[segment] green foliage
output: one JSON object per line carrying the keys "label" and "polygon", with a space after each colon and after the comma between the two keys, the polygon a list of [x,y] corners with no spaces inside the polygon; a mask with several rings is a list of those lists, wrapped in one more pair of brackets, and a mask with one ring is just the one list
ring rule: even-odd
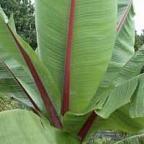
{"label": "green foliage", "polygon": [[[68,43],[68,39],[67,32],[68,22],[70,18],[68,14],[70,7],[70,2],[72,1],[66,0],[59,1],[45,0],[42,3],[40,0],[36,0],[36,22],[38,37],[39,46],[38,47],[38,55],[49,71],[55,84],[59,91],[61,96],[64,95],[65,91],[70,91],[68,98],[70,103],[69,106],[70,111],[77,114],[84,114],[90,111],[89,103],[94,97],[99,84],[102,79],[107,67],[112,54],[112,49],[114,45],[116,33],[115,34],[116,25],[117,9],[117,5],[116,1],[111,0],[107,1],[103,0],[92,0],[94,1],[81,0],[77,3],[76,1],[75,14],[75,21],[74,27],[70,29],[73,31],[73,35],[71,48],[71,52],[68,54],[66,51],[68,48],[66,44]],[[69,73],[65,70],[69,67],[70,69],[70,80],[67,84],[67,77],[69,77]],[[65,63],[69,58],[71,62],[66,65]],[[48,90],[52,92],[50,95],[54,95],[55,92],[50,89]],[[71,85],[66,90],[64,85]],[[57,94],[56,97],[60,98],[59,100],[61,103],[61,98]],[[109,15],[110,12],[111,18]],[[71,54],[71,56],[68,55]]]}
{"label": "green foliage", "polygon": [[108,132],[104,131],[106,132],[98,133],[94,136],[91,139],[87,144],[144,144],[144,134],[143,132],[135,134],[131,135],[133,134],[125,134],[118,132],[120,133],[116,132],[110,132],[110,131]]}
{"label": "green foliage", "polygon": [[[65,132],[57,129],[51,126],[47,120],[43,116],[39,117],[39,116],[34,114],[33,112],[24,110],[11,110],[13,111],[9,111],[1,112],[0,119],[0,131],[1,129],[0,138],[1,138],[0,141],[1,142],[4,144],[80,144],[79,141]],[[10,136],[13,135],[12,137]]]}
{"label": "green foliage", "polygon": [[114,143],[112,144],[144,144],[144,133],[142,132],[140,133],[138,133],[134,135],[130,135],[121,140]]}
{"label": "green foliage", "polygon": [[[134,16],[132,0],[118,0],[118,2],[111,0],[94,0],[90,1],[84,0],[78,0],[75,5],[75,0],[42,0],[44,1],[36,0],[36,22],[38,38],[38,50],[36,54],[31,48],[16,32],[14,21],[11,16],[9,21],[1,8],[0,11],[0,91],[24,103],[32,109],[35,113],[30,111],[22,110],[9,111],[0,113],[0,137],[3,144],[11,143],[20,144],[42,144],[78,144],[85,141],[95,132],[99,130],[112,130],[128,132],[137,132],[144,128],[144,113],[138,110],[144,109],[144,104],[138,102],[143,100],[143,84],[144,74],[140,74],[144,64],[144,48],[140,49],[137,53],[134,54],[134,29],[133,16]],[[109,141],[103,139],[101,143]],[[65,111],[61,111],[64,107]],[[134,95],[137,90],[138,92]]]}
{"label": "green foliage", "polygon": [[34,10],[34,6],[32,5],[30,0],[0,0],[0,4],[7,16],[10,17],[11,14],[13,14],[17,31],[19,35],[20,35],[31,45],[33,49],[36,49],[37,47],[36,35],[35,24]]}
{"label": "green foliage", "polygon": [[136,52],[144,43],[144,29],[143,31],[140,35],[138,34],[137,33],[136,31],[135,33],[135,47],[134,45]]}

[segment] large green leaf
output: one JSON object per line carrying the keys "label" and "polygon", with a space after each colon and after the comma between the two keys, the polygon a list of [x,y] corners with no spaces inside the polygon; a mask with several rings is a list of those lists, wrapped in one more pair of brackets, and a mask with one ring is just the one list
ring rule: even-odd
{"label": "large green leaf", "polygon": [[[96,93],[96,95],[93,100],[90,104],[91,107],[95,106],[99,109],[101,109],[103,106],[108,97],[107,96],[111,93],[113,88],[114,88],[115,84],[111,83],[119,77],[119,73],[121,70],[121,69],[133,55],[134,51],[134,34],[133,13],[133,9],[132,5],[130,5],[131,0],[118,0],[118,10],[117,29],[117,37],[113,51],[112,58],[109,65],[106,73]],[[143,60],[141,57],[141,65],[143,61]],[[129,64],[129,68],[131,65],[132,64]],[[121,28],[118,30],[119,26]],[[129,76],[130,76],[130,74],[126,75]],[[134,64],[137,65],[137,63]]]}
{"label": "large green leaf", "polygon": [[77,135],[79,131],[82,127],[85,122],[85,120],[89,117],[90,113],[89,113],[85,115],[77,115],[74,113],[68,112],[64,115],[63,122],[64,130],[69,132],[73,134],[73,135]]}
{"label": "large green leaf", "polygon": [[[121,66],[119,65],[123,66],[131,57],[134,53],[134,40],[135,36],[134,19],[133,21],[134,14],[132,2],[132,0],[117,0],[118,2],[118,12],[117,29],[117,37],[115,45],[113,52],[112,61],[113,62],[118,65]],[[118,28],[121,27],[121,29]]]}
{"label": "large green leaf", "polygon": [[[0,6],[0,29],[1,27],[0,32],[0,52],[1,50],[0,56],[2,59],[6,61],[6,60],[9,61],[12,59],[16,59],[17,58],[19,62],[22,62],[20,63],[24,64],[23,60],[22,60],[20,55],[19,54],[18,50],[16,48],[16,44],[9,31],[7,27],[8,21],[8,19],[1,8]],[[10,54],[14,57],[11,57],[11,59],[9,58]]]}
{"label": "large green leaf", "polygon": [[[29,101],[20,87],[19,86],[18,87],[16,82],[14,82],[13,77],[10,73],[10,71],[15,74],[16,78],[24,79],[25,82],[28,83],[30,82],[31,78],[27,72],[23,67],[25,65],[16,47],[16,44],[9,31],[7,27],[8,20],[2,9],[0,7],[0,51],[1,67],[0,75],[1,77],[1,81],[3,84],[1,83],[1,87],[3,87],[4,88],[0,90],[3,91],[5,93],[9,94],[19,100],[29,105]],[[32,85],[33,80],[32,82],[28,85]],[[9,71],[8,73],[8,71],[6,67],[8,67]],[[11,18],[10,23],[11,24],[12,20]],[[15,91],[14,89],[15,86]],[[19,90],[21,89],[21,91]]]}
{"label": "large green leaf", "polygon": [[[120,71],[116,78],[108,85],[106,85],[100,89],[99,90],[98,94],[98,98],[95,102],[95,106],[97,103],[97,108],[101,110],[96,112],[103,117],[107,116],[106,117],[110,116],[109,118],[105,119],[100,118],[98,117],[95,121],[94,125],[90,131],[91,134],[95,131],[100,129],[117,130],[128,132],[134,132],[143,129],[144,125],[143,124],[143,80],[144,77],[143,74],[139,74],[142,72],[144,64],[144,49],[143,47],[138,51],[136,52],[134,56],[130,59]],[[114,112],[117,108],[118,109],[127,103],[130,103],[126,107],[121,109]],[[120,93],[115,93],[115,92],[119,92]],[[126,86],[130,86],[129,88]],[[113,111],[114,113],[112,114]]]}
{"label": "large green leaf", "polygon": [[[144,128],[144,122],[143,124],[144,118],[131,118],[129,115],[129,105],[125,105],[127,106],[121,108],[112,114],[108,119],[104,119],[98,116],[96,118],[89,131],[87,136],[84,141],[86,141],[98,131],[103,130],[118,131],[130,133],[134,133],[140,131]],[[64,124],[64,125],[67,131],[69,131],[74,135],[78,134],[79,131],[82,126],[87,118],[88,118],[89,114],[84,116],[78,116],[72,114],[72,113],[68,113],[65,115]],[[77,124],[78,123],[80,124]]]}
{"label": "large green leaf", "polygon": [[[108,118],[112,113],[124,105],[128,103],[130,103],[131,99],[131,98],[133,94],[136,89],[138,83],[139,77],[135,77],[125,82],[113,87],[114,88],[109,88],[108,93],[103,95],[100,94],[101,97],[102,95],[105,99],[104,103],[100,104],[96,110],[97,114],[104,118]],[[141,80],[141,75],[140,78]]]}
{"label": "large green leaf", "polygon": [[57,129],[53,128],[45,118],[41,118],[31,112],[22,110],[17,110],[13,111],[8,111],[0,113],[0,143],[5,144],[69,144],[79,144],[79,142],[76,138],[72,137],[67,133],[60,131]]}
{"label": "large green leaf", "polygon": [[129,105],[127,105],[123,107],[115,112],[107,119],[103,119],[99,117],[97,117],[97,118],[93,124],[93,125],[88,134],[86,139],[85,140],[90,138],[88,137],[90,137],[95,134],[96,131],[103,130],[119,131],[124,132],[134,134],[138,132],[143,131],[144,127],[144,122],[143,124],[144,118],[131,118],[129,115]]}
{"label": "large green leaf", "polygon": [[[107,119],[99,118],[99,117],[96,119],[94,124],[89,133],[93,133],[97,130],[102,129],[114,130],[118,130],[126,132],[134,132],[143,129],[144,125],[143,124],[143,82],[144,75],[143,74],[139,74],[142,72],[144,64],[144,49],[143,47],[138,51],[133,55],[133,56],[123,67],[117,75],[117,79],[116,77],[108,86],[108,83],[103,84],[101,88],[97,91],[97,98],[94,105],[97,105],[97,109],[96,113]],[[125,107],[121,109],[119,108],[123,106],[128,103],[130,104]],[[111,113],[114,112],[113,114]],[[110,116],[109,118],[107,117]]]}
{"label": "large green leaf", "polygon": [[[103,122],[102,118],[107,119],[111,116],[111,114],[121,107],[125,105],[130,102],[131,98],[133,94],[136,89],[138,82],[138,81],[142,76],[139,76],[132,79],[128,80],[124,83],[121,83],[120,85],[112,87],[110,87],[104,91],[100,91],[98,96],[99,98],[97,100],[95,105],[97,105],[96,110],[97,117],[102,117],[101,119]],[[89,114],[81,115],[76,115],[71,113],[67,113],[64,117],[64,125],[65,129],[74,133],[78,133],[81,127],[82,127],[86,120],[89,116]],[[76,124],[79,123],[79,125]],[[72,128],[71,126],[72,124]],[[94,102],[93,103],[94,105]]]}
{"label": "large green leaf", "polygon": [[121,69],[117,75],[117,77],[112,80],[108,83],[104,81],[103,81],[98,90],[95,97],[91,103],[90,104],[91,109],[95,108],[99,114],[103,117],[107,117],[114,111],[123,105],[130,102],[131,100],[131,98],[138,85],[139,81],[142,81],[143,77],[143,73],[141,76],[140,74],[142,67],[143,69],[144,63],[144,48],[141,48],[140,50],[136,52],[133,56]]}
{"label": "large green leaf", "polygon": [[[13,73],[8,67],[1,59],[0,62],[0,89],[1,93],[6,94],[4,95],[8,95],[15,98],[20,101],[22,100],[22,102],[31,107],[33,107],[32,104],[28,98],[29,95],[27,95],[26,91],[24,91],[23,87],[18,83],[17,79],[13,74]],[[16,63],[15,64],[16,66]]]}
{"label": "large green leaf", "polygon": [[123,82],[132,78],[140,74],[143,68],[144,64],[144,47],[142,47],[138,50],[140,51],[135,52],[135,53],[129,61],[127,61],[127,62],[119,72],[116,79],[115,80],[115,84],[117,84],[121,82]]}
{"label": "large green leaf", "polygon": [[132,98],[133,98],[131,102],[130,110],[130,114],[132,118],[139,117],[144,117],[144,75],[139,81],[137,89],[134,94]]}
{"label": "large green leaf", "polygon": [[106,117],[104,116],[108,117],[110,113],[114,111],[118,108],[127,103],[130,102],[132,94],[133,94],[137,86],[139,78],[134,76],[137,76],[140,72],[143,65],[143,57],[140,55],[143,55],[143,50],[140,51],[133,56],[134,52],[134,33],[133,14],[134,16],[132,2],[133,1],[129,0],[126,1],[120,0],[118,2],[118,12],[117,37],[115,45],[113,52],[112,58],[107,71],[105,75],[103,80],[100,85],[93,100],[90,104],[91,109],[96,108],[96,109],[104,112],[101,116]]}
{"label": "large green leaf", "polygon": [[23,47],[24,49],[25,47],[25,50],[29,55],[39,75],[44,85],[47,90],[48,94],[50,97],[52,101],[55,106],[56,109],[59,114],[60,114],[60,106],[61,102],[60,104],[61,100],[60,93],[55,83],[55,82],[52,77],[51,74],[45,66],[39,59],[38,57],[29,45],[22,39],[17,35],[16,35],[20,43]]}
{"label": "large green leaf", "polygon": [[[89,111],[88,105],[94,95],[99,84],[106,69],[111,56],[115,38],[116,20],[116,1],[110,0],[107,1],[103,0],[94,0],[90,1],[84,0],[76,1],[75,8],[75,15],[73,32],[72,45],[71,60],[70,91],[70,111],[78,113],[81,113]],[[67,36],[69,17],[70,6],[71,0],[61,0],[63,1],[55,0],[57,1],[49,0],[44,0],[42,1],[36,0],[36,20],[38,39],[38,52],[39,56],[44,63],[52,74],[53,79],[60,90],[62,96],[64,73],[65,57],[67,40]]]}
{"label": "large green leaf", "polygon": [[[105,87],[100,88],[98,92],[97,91],[98,97],[98,98],[96,101],[97,105],[97,109],[103,109],[103,110],[107,116],[110,111],[110,109],[113,110],[120,105],[122,99],[122,101],[123,105],[131,101],[132,101],[132,108],[130,108],[136,111],[134,112],[139,111],[143,116],[143,111],[140,112],[140,109],[142,109],[143,105],[142,91],[143,87],[142,88],[143,80],[143,74],[140,75],[142,69],[144,65],[144,49],[143,47],[138,51],[136,52],[134,56],[130,59],[120,71],[117,75],[117,78],[116,78],[108,85],[104,88]],[[137,93],[134,99],[131,99],[132,96],[137,87]],[[141,106],[140,103],[139,103],[141,100]],[[113,101],[113,103],[110,102]],[[139,84],[140,83],[142,84]],[[116,92],[118,93],[115,93]]]}
{"label": "large green leaf", "polygon": [[108,67],[107,72],[105,75],[104,80],[104,84],[109,83],[115,78],[116,78],[119,71],[133,55],[134,53],[134,44],[135,32],[133,16],[134,16],[132,1],[130,0],[117,0],[118,4],[118,11],[117,28],[117,37],[115,43],[115,45],[113,51],[112,58]]}
{"label": "large green leaf", "polygon": [[[29,45],[23,40],[18,36],[14,28],[14,23],[12,17],[9,22],[10,23],[4,23],[6,22],[4,18],[6,18],[1,8],[0,15],[1,13],[0,18],[1,35],[4,35],[1,37],[0,44],[0,48],[1,54],[0,52],[0,57],[13,73],[21,83],[26,90],[27,90],[31,97],[39,107],[41,110],[45,112],[45,109],[42,101],[33,79],[26,64],[25,63],[21,55],[19,49],[18,51],[18,46],[13,36],[17,38],[19,44],[21,44],[24,49],[31,59],[42,80],[42,81],[47,89],[49,89],[48,93],[52,100],[57,110],[60,114],[60,95],[58,90],[55,84],[51,75],[45,66],[39,59],[38,57]],[[23,101],[23,98],[17,95],[14,96],[21,101]],[[12,34],[11,32],[13,32],[13,35]]]}
{"label": "large green leaf", "polygon": [[[143,73],[144,59],[144,47],[143,45],[135,55],[131,61],[129,61],[123,72],[123,75],[121,71],[121,78],[118,80],[123,81],[132,77],[139,74],[139,73]],[[144,116],[144,112],[143,110],[144,106],[143,97],[143,81],[144,77],[142,75],[141,79],[138,80],[138,85],[136,90],[131,100],[130,113],[131,117],[135,118],[136,117],[142,117]]]}
{"label": "large green leaf", "polygon": [[[121,30],[117,32],[117,37],[115,45],[113,52],[113,55],[106,74],[103,81],[98,89],[96,93],[96,95],[91,102],[89,106],[91,110],[95,108],[96,110],[97,108],[97,114],[98,114],[105,118],[109,116],[117,109],[131,101],[131,98],[137,86],[139,80],[139,76],[137,77],[135,76],[139,75],[140,71],[144,64],[143,49],[138,52],[134,55],[134,50],[133,46],[134,44],[133,13],[133,9],[131,4],[130,2],[132,1],[119,1],[118,4],[118,19],[117,23],[122,25],[121,26]],[[71,113],[68,113],[64,118],[64,123],[66,128],[71,131],[74,132],[74,130],[77,134],[83,124],[86,120],[88,116],[88,114],[83,116],[79,115],[75,115]],[[80,125],[75,125],[76,122],[80,123]],[[73,129],[71,129],[71,124],[73,125]],[[121,23],[122,19],[125,22]],[[100,119],[103,121],[107,121],[108,120],[104,120]],[[125,19],[122,18],[125,17]]]}
{"label": "large green leaf", "polygon": [[[133,9],[131,1],[119,1],[118,4],[118,24],[117,28],[120,24],[122,25],[120,31],[118,31],[117,36],[116,43],[113,52],[113,56],[110,63],[106,74],[100,86],[97,91],[95,96],[89,105],[89,107],[91,110],[95,108],[96,109],[98,114],[99,114],[103,117],[108,117],[113,112],[117,109],[126,104],[130,102],[131,98],[131,97],[136,89],[139,80],[139,76],[135,77],[140,73],[141,69],[143,66],[144,59],[143,54],[143,49],[142,49],[134,55],[133,56],[134,50],[133,46],[134,44],[134,38],[133,19]],[[121,24],[122,19],[124,22]],[[122,54],[124,51],[125,55]],[[124,56],[123,58],[120,56]],[[69,119],[71,120],[71,116]],[[122,18],[125,17],[125,19]]]}

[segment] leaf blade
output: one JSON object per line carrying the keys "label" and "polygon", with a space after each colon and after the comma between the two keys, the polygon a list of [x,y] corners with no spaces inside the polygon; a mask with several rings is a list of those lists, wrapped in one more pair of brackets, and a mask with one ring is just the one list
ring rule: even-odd
{"label": "leaf blade", "polygon": [[8,28],[12,35],[17,45],[17,47],[20,51],[20,52],[24,59],[30,71],[32,76],[39,91],[41,95],[41,97],[48,113],[49,115],[50,120],[52,124],[58,128],[62,128],[62,125],[59,119],[55,108],[45,88],[45,86],[44,86],[42,81],[41,80],[41,79],[38,74],[34,65],[33,64],[31,59],[24,49],[20,42],[10,27],[8,25]]}
{"label": "leaf blade", "polygon": [[0,128],[1,132],[0,134],[1,142],[3,142],[3,144],[8,144],[6,143],[13,144],[19,144],[17,143],[26,144],[34,144],[32,143],[38,144],[42,144],[40,143],[47,144],[65,144],[69,142],[71,144],[79,144],[79,141],[68,134],[60,131],[59,130],[52,127],[45,118],[41,117],[41,118],[29,111],[21,110],[14,110],[12,111],[1,112],[0,115]]}

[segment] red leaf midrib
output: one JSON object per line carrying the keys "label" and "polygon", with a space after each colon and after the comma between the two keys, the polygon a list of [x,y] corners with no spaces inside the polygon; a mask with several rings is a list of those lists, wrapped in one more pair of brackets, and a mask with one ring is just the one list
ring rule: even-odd
{"label": "red leaf midrib", "polygon": [[[88,132],[92,126],[97,116],[97,114],[93,111],[87,119],[82,127],[79,132],[78,135],[81,141],[85,138]],[[117,32],[121,32],[120,31],[126,19],[132,4],[132,0],[130,0],[128,5],[121,20],[120,21],[117,26]]]}
{"label": "red leaf midrib", "polygon": [[132,0],[129,0],[128,6],[126,8],[124,14],[121,19],[117,25],[117,32],[121,32],[120,31],[124,24],[130,9],[132,5]]}
{"label": "red leaf midrib", "polygon": [[95,112],[93,111],[87,119],[78,133],[78,138],[79,136],[80,141],[83,141],[89,131],[93,124],[97,116]]}
{"label": "red leaf midrib", "polygon": [[30,96],[25,89],[21,84],[15,75],[10,69],[5,62],[1,60],[3,65],[5,68],[9,73],[15,81],[17,84],[23,91],[29,99],[35,109],[35,110],[37,113],[41,111],[40,110],[38,106],[37,105]]}
{"label": "red leaf midrib", "polygon": [[[97,116],[97,114],[93,111],[90,116],[89,116],[80,130],[78,134],[79,137],[81,141],[84,139],[92,126]],[[125,10],[124,14],[117,26],[117,32],[121,32],[120,31],[122,27],[123,26],[128,14],[130,9],[132,5],[132,0],[129,0],[129,3],[126,9]]]}
{"label": "red leaf midrib", "polygon": [[69,21],[68,29],[67,38],[66,53],[65,60],[65,64],[64,79],[64,85],[63,92],[62,103],[61,112],[63,116],[69,109],[70,97],[70,83],[71,67],[71,56],[72,50],[73,34],[74,25],[75,15],[75,0],[71,0],[70,10]]}
{"label": "red leaf midrib", "polygon": [[62,125],[58,117],[57,113],[53,104],[43,84],[43,83],[40,78],[38,73],[37,72],[29,56],[25,51],[22,46],[19,42],[17,38],[16,39],[15,35],[9,26],[7,25],[9,30],[11,33],[17,45],[17,49],[18,48],[26,63],[32,75],[36,85],[39,91],[44,104],[49,115],[50,121],[54,126],[58,128],[62,128]]}

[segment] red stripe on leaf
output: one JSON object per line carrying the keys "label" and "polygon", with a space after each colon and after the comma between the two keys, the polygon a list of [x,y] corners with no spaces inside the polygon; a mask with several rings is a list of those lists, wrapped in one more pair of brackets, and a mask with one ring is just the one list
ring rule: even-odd
{"label": "red stripe on leaf", "polygon": [[80,130],[78,134],[79,137],[81,141],[83,141],[89,131],[93,124],[97,116],[95,112],[93,111],[86,121],[83,126]]}
{"label": "red stripe on leaf", "polygon": [[64,84],[63,95],[62,103],[62,107],[61,111],[64,116],[64,113],[68,111],[69,109],[69,105],[70,89],[70,77],[71,61],[72,46],[73,36],[74,21],[75,11],[75,0],[71,0],[70,12],[69,23],[68,27],[67,42],[66,51],[65,66]]}
{"label": "red stripe on leaf", "polygon": [[117,32],[121,32],[120,31],[123,26],[128,15],[130,9],[132,5],[132,0],[130,0],[128,5],[124,13],[124,14],[119,22],[117,26]]}
{"label": "red stripe on leaf", "polygon": [[[81,141],[84,139],[92,126],[97,116],[95,112],[93,111],[86,121],[83,126],[80,130],[78,134],[79,137]],[[130,9],[132,5],[132,0],[130,0],[128,5],[124,13],[124,14],[119,22],[117,26],[117,32],[120,32],[121,29],[124,24],[127,17]]]}
{"label": "red stripe on leaf", "polygon": [[62,125],[58,117],[57,113],[51,100],[48,95],[46,90],[41,80],[41,79],[38,74],[36,70],[34,65],[33,64],[31,59],[25,51],[21,44],[19,42],[15,35],[12,31],[10,27],[8,26],[9,29],[16,43],[18,48],[26,63],[32,75],[36,85],[39,91],[44,104],[48,113],[50,118],[50,122],[56,127],[58,128],[62,128]]}

